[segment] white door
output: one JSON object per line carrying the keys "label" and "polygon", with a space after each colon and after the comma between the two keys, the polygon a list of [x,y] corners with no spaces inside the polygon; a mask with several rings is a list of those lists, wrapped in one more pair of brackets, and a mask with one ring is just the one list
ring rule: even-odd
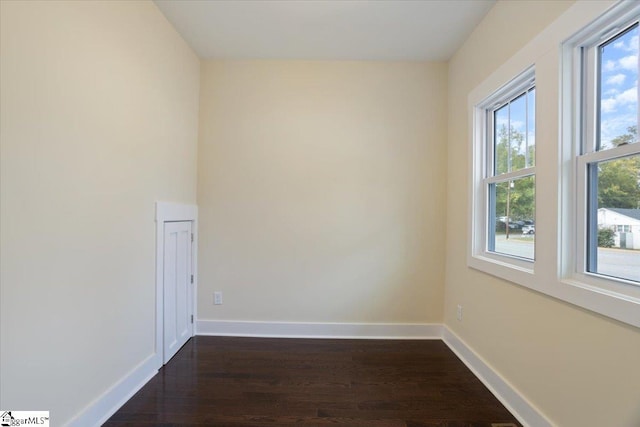
{"label": "white door", "polygon": [[192,284],[193,280],[192,271],[192,224],[189,220],[182,222],[164,222],[164,269],[163,280],[164,298],[163,302],[164,312],[163,328],[164,332],[164,363],[166,364],[193,334],[193,319]]}

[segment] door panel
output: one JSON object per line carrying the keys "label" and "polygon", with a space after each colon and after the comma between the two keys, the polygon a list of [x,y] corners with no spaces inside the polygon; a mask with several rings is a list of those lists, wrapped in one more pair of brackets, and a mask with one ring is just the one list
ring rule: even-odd
{"label": "door panel", "polygon": [[165,222],[164,227],[164,274],[163,278],[164,296],[164,318],[163,322],[164,334],[164,363],[168,362],[193,334],[192,316],[193,312],[191,274],[192,276],[192,258],[191,221],[183,222]]}

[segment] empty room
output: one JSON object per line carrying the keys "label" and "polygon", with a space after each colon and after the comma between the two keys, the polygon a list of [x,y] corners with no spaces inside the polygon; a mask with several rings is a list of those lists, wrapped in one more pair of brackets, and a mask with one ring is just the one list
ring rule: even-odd
{"label": "empty room", "polygon": [[640,5],[637,1],[455,0],[0,0],[0,421],[1,425],[102,426],[211,426],[514,427],[640,427],[640,218],[639,65]]}

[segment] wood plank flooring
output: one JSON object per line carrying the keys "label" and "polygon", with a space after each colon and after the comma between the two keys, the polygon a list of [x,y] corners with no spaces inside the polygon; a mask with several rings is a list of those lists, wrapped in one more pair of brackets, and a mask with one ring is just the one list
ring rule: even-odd
{"label": "wood plank flooring", "polygon": [[428,427],[463,427],[521,426],[516,420],[466,367],[441,340],[415,341],[228,338],[224,337],[195,337],[190,340],[160,372],[103,425],[107,427],[140,426],[289,426]]}

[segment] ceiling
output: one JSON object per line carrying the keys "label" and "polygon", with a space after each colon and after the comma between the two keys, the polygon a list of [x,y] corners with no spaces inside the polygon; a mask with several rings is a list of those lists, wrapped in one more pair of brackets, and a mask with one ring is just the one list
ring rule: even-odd
{"label": "ceiling", "polygon": [[249,59],[382,60],[443,61],[451,57],[494,4],[496,0],[332,0],[155,0],[156,5],[201,58]]}

